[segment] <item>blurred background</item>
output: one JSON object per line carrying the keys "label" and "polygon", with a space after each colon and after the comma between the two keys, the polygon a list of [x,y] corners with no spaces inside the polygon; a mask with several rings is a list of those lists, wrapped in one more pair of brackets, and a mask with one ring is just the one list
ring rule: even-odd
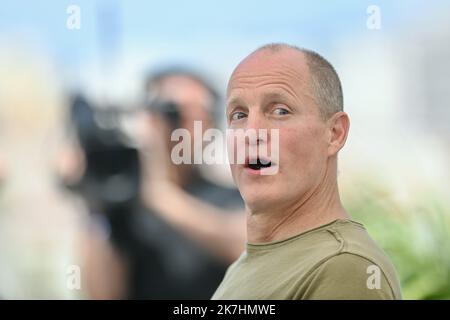
{"label": "blurred background", "polygon": [[20,0],[1,3],[0,10],[0,298],[50,299],[210,298],[228,266],[244,248],[245,234],[242,199],[234,188],[227,166],[184,165],[175,167],[170,161],[170,131],[179,127],[192,131],[192,120],[202,120],[207,127],[224,128],[223,101],[227,79],[238,62],[257,47],[270,42],[284,42],[318,51],[335,66],[344,87],[344,107],[351,119],[350,135],[340,158],[339,181],[344,204],[355,220],[361,221],[390,256],[398,270],[405,299],[450,299],[450,4],[446,1],[347,1],[343,3],[294,1],[101,1],[42,1],[35,3]]}

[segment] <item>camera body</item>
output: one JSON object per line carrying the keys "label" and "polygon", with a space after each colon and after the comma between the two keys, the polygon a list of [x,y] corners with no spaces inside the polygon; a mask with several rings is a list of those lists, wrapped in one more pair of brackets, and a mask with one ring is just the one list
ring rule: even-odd
{"label": "camera body", "polygon": [[[71,105],[71,120],[81,147],[85,155],[86,163],[86,169],[76,188],[87,202],[91,210],[97,213],[110,214],[119,211],[131,211],[134,204],[138,203],[141,175],[141,168],[137,149],[129,145],[118,124],[119,113],[113,109],[98,110],[91,106],[83,96],[76,96]],[[108,126],[101,125],[108,122]]]}

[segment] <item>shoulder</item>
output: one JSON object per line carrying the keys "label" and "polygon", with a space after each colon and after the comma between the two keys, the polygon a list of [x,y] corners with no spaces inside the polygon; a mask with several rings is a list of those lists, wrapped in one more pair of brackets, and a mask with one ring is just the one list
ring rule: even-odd
{"label": "shoulder", "polygon": [[377,299],[400,299],[401,297],[397,295],[395,291],[382,268],[373,261],[353,253],[345,252],[329,258],[323,262],[311,272],[304,282],[301,297],[303,299],[354,299],[358,300]]}
{"label": "shoulder", "polygon": [[[342,247],[339,253],[342,254],[347,253],[346,257],[352,257],[353,262],[358,257],[360,262],[367,261],[371,263],[367,266],[375,266],[379,268],[383,277],[384,277],[391,288],[395,297],[397,298],[401,298],[401,291],[398,276],[390,258],[372,238],[362,224],[352,221],[343,221],[343,223],[337,225],[334,229],[335,237],[341,238]],[[379,270],[374,267],[370,267],[374,270]]]}
{"label": "shoulder", "polygon": [[372,239],[362,224],[347,220],[343,220],[331,225],[327,230],[339,244],[339,249],[333,253],[325,256],[312,267],[307,275],[301,282],[299,293],[299,298],[306,299],[401,299],[400,285],[394,267],[385,253]]}

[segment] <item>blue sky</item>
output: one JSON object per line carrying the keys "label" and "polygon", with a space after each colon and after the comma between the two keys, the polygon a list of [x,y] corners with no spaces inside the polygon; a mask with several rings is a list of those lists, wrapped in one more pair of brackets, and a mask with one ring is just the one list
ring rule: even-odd
{"label": "blue sky", "polygon": [[[17,34],[22,37],[32,36],[33,41],[47,47],[52,54],[66,63],[75,63],[98,49],[98,12],[116,8],[120,32],[114,35],[116,49],[127,47],[150,49],[152,45],[165,46],[169,51],[172,44],[175,48],[180,44],[194,43],[200,46],[199,51],[216,43],[227,43],[233,41],[250,43],[278,39],[284,41],[303,42],[307,46],[324,47],[334,37],[343,35],[352,36],[365,31],[366,9],[370,4],[377,4],[381,9],[384,29],[394,28],[424,11],[426,4],[422,1],[254,1],[240,1],[236,0],[222,1],[109,1],[103,0],[45,1],[33,2],[20,0],[4,2],[0,10],[0,33]],[[79,5],[81,9],[81,30],[69,31],[65,25],[67,17],[66,9],[69,4]]]}
{"label": "blue sky", "polygon": [[[233,0],[223,1],[167,1],[107,0],[35,1],[14,0],[3,3],[0,9],[0,45],[2,38],[10,41],[6,43],[17,42],[32,50],[44,51],[57,66],[59,70],[68,70],[71,75],[98,67],[107,60],[110,66],[118,65],[126,70],[133,63],[136,70],[146,65],[171,62],[188,63],[199,68],[218,69],[216,73],[223,76],[248,52],[267,42],[286,42],[316,50],[327,56],[333,52],[333,45],[337,42],[369,35],[366,23],[368,16],[366,10],[369,5],[377,5],[381,8],[382,28],[377,35],[388,35],[399,29],[408,29],[420,15],[432,9],[441,8],[448,10],[449,6],[445,1],[434,1],[432,6],[427,2],[417,0],[405,1],[252,1]],[[67,7],[73,3],[81,8],[81,30],[66,29]],[[108,19],[105,12],[112,12],[116,19]],[[106,30],[101,38],[99,31],[102,27]],[[87,79],[94,78],[88,74]]]}

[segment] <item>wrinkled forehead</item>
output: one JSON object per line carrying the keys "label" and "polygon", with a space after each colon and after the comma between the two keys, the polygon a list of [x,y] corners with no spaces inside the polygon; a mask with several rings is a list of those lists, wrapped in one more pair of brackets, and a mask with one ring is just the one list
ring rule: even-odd
{"label": "wrinkled forehead", "polygon": [[310,77],[309,70],[304,53],[291,49],[284,49],[279,51],[273,52],[266,50],[254,53],[244,59],[236,68],[233,72],[230,78],[227,89],[227,99],[241,89],[254,89],[272,84],[276,85],[278,84],[281,90],[285,89],[295,95],[309,95],[310,90]]}

